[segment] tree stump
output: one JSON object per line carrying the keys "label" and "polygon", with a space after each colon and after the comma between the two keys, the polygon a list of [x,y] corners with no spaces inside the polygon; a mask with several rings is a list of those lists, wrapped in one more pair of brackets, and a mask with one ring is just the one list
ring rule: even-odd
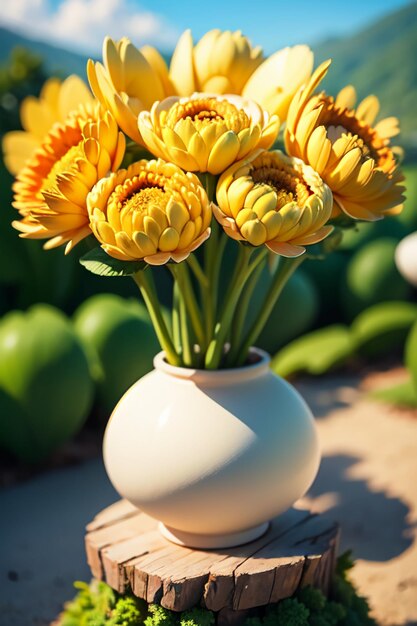
{"label": "tree stump", "polygon": [[327,593],[334,568],[339,531],[338,525],[322,516],[312,514],[306,510],[293,508],[272,521],[267,533],[255,541],[235,548],[215,550],[196,550],[176,545],[163,538],[157,528],[157,521],[143,513],[123,499],[100,512],[87,527],[86,542],[87,559],[94,577],[105,581],[120,594],[129,590],[149,603],[158,603],[172,611],[182,611],[195,606],[202,606],[225,616],[224,623],[233,623],[233,614],[240,615],[242,611],[276,602],[291,596],[301,587],[312,585]]}

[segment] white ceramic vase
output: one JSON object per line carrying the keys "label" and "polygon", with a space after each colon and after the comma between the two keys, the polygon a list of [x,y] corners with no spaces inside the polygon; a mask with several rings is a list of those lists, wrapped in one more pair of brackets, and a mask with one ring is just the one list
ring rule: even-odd
{"label": "white ceramic vase", "polygon": [[406,280],[413,286],[417,287],[417,231],[408,235],[400,241],[396,248],[395,259],[397,268],[405,280]]}
{"label": "white ceramic vase", "polygon": [[104,437],[104,461],[110,480],[121,495],[146,513],[160,521],[160,530],[171,541],[194,548],[221,548],[235,546],[258,538],[267,530],[269,521],[291,506],[309,488],[317,473],[320,457],[315,423],[309,408],[296,390],[269,369],[269,355],[254,348],[251,353],[252,364],[236,369],[209,371],[175,367],[167,364],[162,353],[156,356],[154,362],[155,369],[132,386],[121,399],[110,418]]}

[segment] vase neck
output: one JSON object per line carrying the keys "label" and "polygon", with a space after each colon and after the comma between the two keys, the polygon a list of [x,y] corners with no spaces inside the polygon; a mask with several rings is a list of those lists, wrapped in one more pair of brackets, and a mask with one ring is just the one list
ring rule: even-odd
{"label": "vase neck", "polygon": [[155,369],[171,377],[185,380],[206,386],[226,386],[241,383],[257,378],[266,374],[269,370],[270,356],[264,351],[257,348],[251,348],[249,355],[249,363],[243,367],[214,370],[208,370],[179,367],[170,365],[166,360],[165,353],[161,352],[154,357],[154,365]]}

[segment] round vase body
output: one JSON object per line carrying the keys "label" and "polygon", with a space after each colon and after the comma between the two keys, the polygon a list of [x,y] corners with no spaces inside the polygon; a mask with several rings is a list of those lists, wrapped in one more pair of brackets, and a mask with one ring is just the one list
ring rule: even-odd
{"label": "round vase body", "polygon": [[290,507],[309,488],[317,473],[320,457],[315,423],[309,408],[296,390],[270,370],[268,355],[261,350],[252,350],[251,357],[256,362],[245,367],[227,370],[210,371],[173,367],[165,362],[163,352],[155,357],[155,369],[132,386],[121,399],[110,418],[104,437],[104,462],[111,481],[119,494],[149,515],[162,522],[162,533],[172,541],[193,547],[210,548],[228,547],[252,540],[265,532],[269,521]]}
{"label": "round vase body", "polygon": [[413,232],[400,241],[396,248],[395,257],[397,268],[402,276],[411,284],[417,288],[417,232]]}

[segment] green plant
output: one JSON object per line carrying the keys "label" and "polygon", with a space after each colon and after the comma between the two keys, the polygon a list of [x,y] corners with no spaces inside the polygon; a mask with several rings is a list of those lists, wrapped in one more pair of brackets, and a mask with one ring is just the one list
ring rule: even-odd
{"label": "green plant", "polygon": [[352,323],[351,330],[358,352],[366,356],[373,357],[389,353],[394,350],[399,350],[403,348],[408,333],[412,325],[417,319],[417,305],[407,302],[397,301],[399,302],[383,302],[370,307],[358,315]]}
{"label": "green plant", "polygon": [[346,361],[354,353],[354,343],[349,328],[345,326],[337,324],[313,331],[293,341],[283,348],[273,359],[271,365],[272,369],[281,376],[286,377],[301,372],[317,375],[322,374]]}
{"label": "green plant", "polygon": [[358,250],[352,257],[347,268],[345,280],[341,282],[341,298],[346,319],[351,319],[368,307],[380,302],[394,300],[406,300],[410,292],[410,287],[400,275],[395,265],[394,257],[397,239],[386,237],[368,243]]}
{"label": "green plant", "polygon": [[81,582],[76,582],[74,586],[80,591],[74,600],[66,604],[65,610],[60,619],[60,626],[138,626],[143,624],[143,617],[146,613],[147,608],[145,603],[131,596],[118,596],[105,582],[93,581],[91,585]]}
{"label": "green plant", "polygon": [[406,366],[410,372],[412,379],[414,383],[414,387],[417,393],[417,320],[413,326],[408,336],[406,341],[405,354],[405,362]]}
{"label": "green plant", "polygon": [[93,384],[90,377],[87,358],[69,320],[58,309],[45,305],[36,305],[26,312],[14,311],[4,316],[0,324],[0,444],[25,462],[36,462],[46,457],[58,446],[70,438],[80,429],[90,410],[93,393]]}
{"label": "green plant", "polygon": [[153,358],[159,350],[159,344],[145,307],[135,300],[128,300],[112,294],[100,294],[91,297],[78,308],[74,316],[74,324],[76,332],[86,347],[92,375],[97,385],[99,400],[102,410],[108,415],[126,390],[137,380],[152,369]]}
{"label": "green plant", "polygon": [[381,402],[407,408],[417,408],[417,388],[414,384],[413,380],[411,378],[406,381],[388,388],[375,390],[370,393],[370,397]]}

